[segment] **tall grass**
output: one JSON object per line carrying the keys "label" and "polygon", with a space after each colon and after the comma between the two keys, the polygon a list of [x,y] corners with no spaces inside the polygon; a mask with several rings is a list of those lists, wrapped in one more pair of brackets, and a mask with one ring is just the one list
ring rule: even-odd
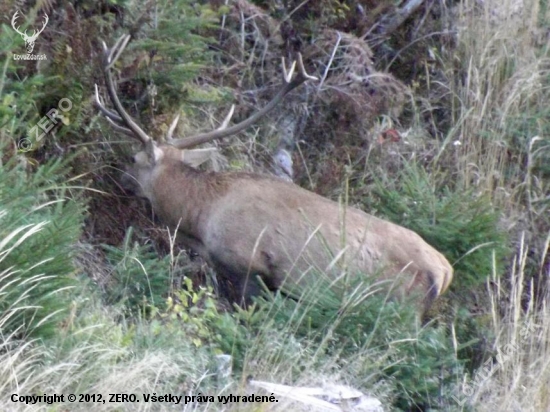
{"label": "tall grass", "polygon": [[459,31],[457,48],[445,60],[448,70],[454,127],[449,134],[445,143],[455,145],[454,155],[447,160],[455,167],[458,184],[490,196],[503,213],[500,225],[509,231],[516,253],[503,277],[494,276],[488,287],[489,301],[480,310],[490,321],[486,322],[484,334],[495,338],[492,344],[493,357],[484,363],[473,375],[465,379],[459,398],[465,405],[472,405],[478,410],[550,411],[549,350],[550,313],[547,305],[549,284],[548,249],[550,222],[548,215],[550,186],[545,165],[550,157],[550,129],[547,122],[548,110],[550,63],[546,34],[550,23],[546,1],[535,0],[475,1],[461,1],[457,14]]}
{"label": "tall grass", "polygon": [[449,135],[446,144],[456,143],[457,149],[453,161],[458,172],[457,177],[464,187],[473,187],[483,192],[489,193],[502,205],[512,209],[525,200],[525,189],[530,186],[529,166],[525,169],[525,162],[535,136],[547,136],[550,130],[540,119],[547,117],[549,61],[547,54],[547,42],[542,42],[540,37],[550,24],[542,1],[535,0],[476,1],[467,0],[460,3],[458,11],[458,46],[446,60],[453,104],[452,119],[453,129]]}
{"label": "tall grass", "polygon": [[[399,314],[396,307],[385,306],[371,300],[373,308],[363,306],[360,312],[347,311],[331,314],[329,303],[320,314],[312,302],[290,302],[273,298],[270,304],[234,315],[238,320],[221,333],[234,334],[235,340],[246,340],[244,344],[234,346],[243,353],[233,353],[234,373],[224,381],[218,376],[214,353],[208,344],[197,346],[189,338],[186,324],[174,319],[161,322],[143,319],[125,320],[124,312],[105,307],[91,285],[83,285],[82,294],[74,299],[71,315],[56,337],[45,342],[17,339],[15,335],[1,336],[0,378],[0,402],[7,411],[40,410],[46,408],[11,403],[11,394],[68,393],[100,393],[107,397],[109,393],[206,394],[247,394],[246,376],[274,382],[306,386],[346,384],[378,397],[387,405],[397,402],[419,402],[412,400],[432,385],[439,395],[424,398],[430,405],[457,411],[472,406],[477,410],[508,410],[539,411],[548,410],[550,377],[550,318],[547,306],[535,307],[522,285],[528,247],[524,244],[507,276],[514,287],[507,293],[502,281],[495,277],[490,283],[492,309],[489,324],[496,336],[493,360],[462,381],[460,371],[449,380],[441,379],[449,365],[439,365],[429,358],[444,356],[441,345],[446,339],[431,325],[421,327],[412,323],[405,329],[399,323],[404,315],[399,315],[392,324],[388,321]],[[348,328],[362,324],[361,316],[367,317],[377,313],[374,330],[358,334]],[[87,410],[93,405],[64,403],[47,406],[49,411]],[[94,410],[136,410],[137,405],[131,403],[107,404],[94,404]],[[180,408],[187,411],[218,409],[221,405],[193,403]],[[138,410],[172,410],[173,406],[141,403]],[[227,404],[226,410],[256,410],[257,405]],[[284,407],[302,411],[302,405],[281,399],[277,411]],[[332,320],[312,328],[320,315]],[[422,376],[417,373],[425,367],[430,368]]]}
{"label": "tall grass", "polygon": [[[206,350],[194,347],[191,342],[180,337],[174,340],[169,348],[156,343],[153,325],[146,323],[128,324],[120,321],[120,313],[101,306],[99,296],[87,295],[75,303],[75,316],[71,325],[60,331],[59,335],[45,344],[34,340],[24,341],[15,339],[13,335],[0,337],[0,402],[3,411],[46,410],[50,411],[79,410],[83,411],[92,409],[101,411],[130,410],[173,410],[173,405],[159,408],[154,404],[143,404],[142,394],[186,394],[208,376],[208,359]],[[28,405],[12,402],[11,394],[28,395],[53,394],[65,394],[65,401],[47,406],[43,402],[37,405]],[[142,404],[107,402],[111,393],[137,394]],[[106,402],[68,402],[67,394],[101,394]]]}
{"label": "tall grass", "polygon": [[[485,411],[503,410],[540,411],[550,411],[550,308],[547,299],[542,301],[539,307],[535,306],[532,284],[528,283],[525,291],[524,275],[529,249],[522,238],[521,246],[515,258],[508,277],[511,288],[506,288],[498,278],[493,279],[490,291],[492,305],[490,326],[496,338],[493,349],[494,356],[490,359],[471,377],[464,382],[459,399],[475,406],[476,410]],[[548,271],[541,261],[540,269]],[[547,247],[550,240],[550,235],[546,240]]]}

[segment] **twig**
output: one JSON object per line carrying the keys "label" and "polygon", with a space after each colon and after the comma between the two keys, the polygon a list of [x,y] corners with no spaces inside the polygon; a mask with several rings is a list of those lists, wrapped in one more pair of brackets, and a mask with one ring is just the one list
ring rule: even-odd
{"label": "twig", "polygon": [[320,80],[317,90],[319,92],[327,76],[335,56],[337,50],[341,41],[341,34],[338,30],[337,35],[338,37],[335,45],[331,54],[331,56],[323,74],[322,78]]}
{"label": "twig", "polygon": [[[389,16],[385,16],[381,19],[382,21],[380,24],[381,28],[380,35],[386,37],[392,33],[421,6],[424,0],[408,0],[403,7],[397,10],[393,15]],[[383,22],[384,19],[387,22]]]}

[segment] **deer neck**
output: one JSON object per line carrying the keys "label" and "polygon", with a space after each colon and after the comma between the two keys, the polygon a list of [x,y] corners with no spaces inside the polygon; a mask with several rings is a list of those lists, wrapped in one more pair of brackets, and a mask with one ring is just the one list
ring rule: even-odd
{"label": "deer neck", "polygon": [[173,230],[177,229],[182,232],[193,237],[200,238],[207,223],[207,220],[216,201],[222,195],[218,173],[206,172],[195,169],[180,162],[172,164],[167,164],[159,170],[154,180],[155,184],[151,201],[154,210],[165,224]]}

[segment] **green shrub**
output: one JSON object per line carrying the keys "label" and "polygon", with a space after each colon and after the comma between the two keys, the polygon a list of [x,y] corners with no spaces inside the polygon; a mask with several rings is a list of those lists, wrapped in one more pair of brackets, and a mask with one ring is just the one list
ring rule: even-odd
{"label": "green shrub", "polygon": [[124,245],[120,248],[105,245],[106,258],[112,270],[104,292],[105,304],[119,308],[128,321],[141,323],[149,321],[154,336],[169,336],[165,330],[173,330],[173,334],[180,334],[174,330],[184,331],[185,339],[197,347],[208,346],[217,353],[238,353],[243,346],[241,340],[246,340],[250,337],[232,316],[232,314],[218,309],[218,304],[210,287],[194,285],[191,279],[192,274],[182,262],[184,257],[173,257],[168,255],[160,259],[151,245],[140,246],[136,243],[131,245],[132,229],[127,234]]}
{"label": "green shrub", "polygon": [[431,245],[445,256],[453,266],[455,274],[451,287],[454,290],[466,290],[471,287],[483,284],[493,272],[493,257],[495,257],[497,273],[504,271],[504,259],[506,255],[508,238],[506,232],[499,227],[499,211],[495,209],[487,197],[476,194],[473,190],[463,191],[453,191],[447,187],[436,191],[435,182],[436,178],[424,169],[414,164],[408,164],[397,177],[383,177],[377,180],[369,192],[369,196],[360,199],[366,210],[377,210],[378,214],[418,233]]}
{"label": "green shrub", "polygon": [[418,233],[431,245],[445,255],[453,266],[455,274],[450,288],[450,295],[455,304],[441,309],[443,313],[453,312],[448,323],[453,323],[458,342],[469,342],[466,346],[458,348],[458,358],[464,360],[468,370],[472,371],[483,363],[491,340],[487,332],[484,317],[472,316],[471,307],[478,304],[485,294],[485,283],[494,275],[498,276],[504,272],[508,250],[508,235],[499,225],[499,211],[492,204],[488,197],[476,194],[473,190],[461,190],[445,188],[436,191],[435,181],[444,181],[446,177],[435,172],[430,173],[414,164],[407,164],[395,179],[384,177],[377,180],[370,191],[369,196],[361,199],[368,209],[375,209],[383,216]]}
{"label": "green shrub", "polygon": [[10,162],[0,167],[0,311],[3,315],[1,328],[4,334],[15,333],[19,336],[30,335],[44,337],[52,335],[58,323],[66,316],[73,296],[71,290],[76,284],[77,280],[73,263],[73,246],[80,236],[83,219],[84,206],[81,202],[69,196],[69,190],[64,182],[66,162],[54,161],[38,167],[34,173],[28,175],[21,165],[16,165],[17,159],[13,158]]}
{"label": "green shrub", "polygon": [[131,244],[132,230],[130,229],[121,248],[105,245],[106,259],[112,270],[110,274],[108,286],[105,291],[106,304],[111,305],[119,305],[124,307],[128,314],[138,315],[140,313],[148,313],[153,308],[164,310],[166,306],[166,299],[172,288],[173,277],[171,272],[170,255],[159,259],[157,254],[151,245],[145,245]]}
{"label": "green shrub", "polygon": [[[394,406],[406,410],[418,406],[450,405],[452,401],[449,395],[441,396],[459,377],[463,372],[462,362],[456,357],[455,344],[445,326],[420,326],[415,310],[405,304],[392,301],[375,285],[358,275],[352,279],[343,280],[346,284],[341,287],[321,281],[291,299],[278,294],[266,295],[247,311],[239,311],[236,316],[244,324],[248,339],[241,338],[247,353],[245,359],[264,359],[269,356],[269,364],[280,365],[287,359],[300,355],[290,367],[289,375],[295,376],[330,365],[359,381],[360,386],[372,387],[378,382],[387,382],[393,387]],[[272,340],[274,333],[280,339],[274,347]],[[236,368],[244,367],[236,358],[235,363]]]}

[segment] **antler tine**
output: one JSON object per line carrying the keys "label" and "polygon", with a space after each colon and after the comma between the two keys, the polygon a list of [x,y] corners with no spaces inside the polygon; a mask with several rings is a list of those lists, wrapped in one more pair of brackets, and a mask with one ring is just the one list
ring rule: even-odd
{"label": "antler tine", "polygon": [[133,132],[129,129],[122,126],[117,123],[112,119],[111,118],[106,116],[105,119],[110,123],[113,128],[125,134],[130,137],[134,137],[135,136]]}
{"label": "antler tine", "polygon": [[[169,144],[176,146],[178,142],[183,139],[173,139],[172,136],[175,129],[180,116],[178,115],[174,120],[171,125],[168,131],[166,141]],[[218,128],[212,132],[219,132],[226,129],[234,113],[235,105],[233,104],[230,109],[228,113]]]}
{"label": "antler tine", "polygon": [[[298,54],[297,60],[292,63],[291,67],[287,70],[283,58],[283,86],[273,98],[262,109],[243,121],[231,127],[227,127],[234,110],[234,105],[220,127],[213,131],[181,139],[176,139],[172,140],[171,144],[178,148],[183,149],[232,135],[244,130],[270,111],[292,90],[308,80],[317,80],[317,78],[308,74],[305,70],[302,59],[301,54]],[[297,64],[298,68],[298,74],[292,79]]]}
{"label": "antler tine", "polygon": [[284,80],[286,83],[290,83],[294,74],[295,69],[296,65],[296,61],[293,61],[289,70],[287,72],[284,56],[282,59],[282,64],[283,76]]}
{"label": "antler tine", "polygon": [[233,103],[228,113],[224,119],[221,125],[216,130],[216,131],[220,131],[226,129],[234,113],[235,107],[235,106]]}
{"label": "antler tine", "polygon": [[303,82],[310,80],[313,81],[318,81],[318,78],[315,76],[309,75],[306,71],[304,66],[302,57],[301,53],[298,53],[297,58],[297,60],[299,72],[300,77],[304,79]]}
{"label": "antler tine", "polygon": [[180,117],[179,113],[172,122],[168,130],[165,141],[170,141],[172,140],[172,136],[176,128],[180,118]]}
{"label": "antler tine", "polygon": [[132,136],[138,138],[144,146],[153,141],[151,137],[140,128],[132,119],[130,115],[126,112],[118,98],[111,72],[112,68],[124,50],[130,39],[130,35],[124,35],[117,40],[114,46],[110,50],[103,42],[104,56],[104,72],[107,89],[109,96],[118,115],[103,107],[98,97],[95,99],[100,102],[98,106],[107,117],[115,122],[119,121],[125,124],[128,128],[118,125],[117,129],[126,133],[130,131]]}
{"label": "antler tine", "polygon": [[124,35],[119,38],[115,44],[110,50],[106,49],[106,60],[107,64],[106,69],[110,69],[117,61],[127,45],[131,37],[130,35]]}
{"label": "antler tine", "polygon": [[94,105],[103,113],[107,121],[117,130],[123,133],[132,137],[134,136],[131,130],[120,125],[119,123],[123,122],[122,118],[115,113],[106,108],[102,102],[100,97],[98,87],[96,83],[95,88]]}
{"label": "antler tine", "polygon": [[95,84],[94,105],[108,118],[116,122],[123,122],[123,119],[114,112],[106,108],[102,101],[99,94],[99,90],[97,84]]}

